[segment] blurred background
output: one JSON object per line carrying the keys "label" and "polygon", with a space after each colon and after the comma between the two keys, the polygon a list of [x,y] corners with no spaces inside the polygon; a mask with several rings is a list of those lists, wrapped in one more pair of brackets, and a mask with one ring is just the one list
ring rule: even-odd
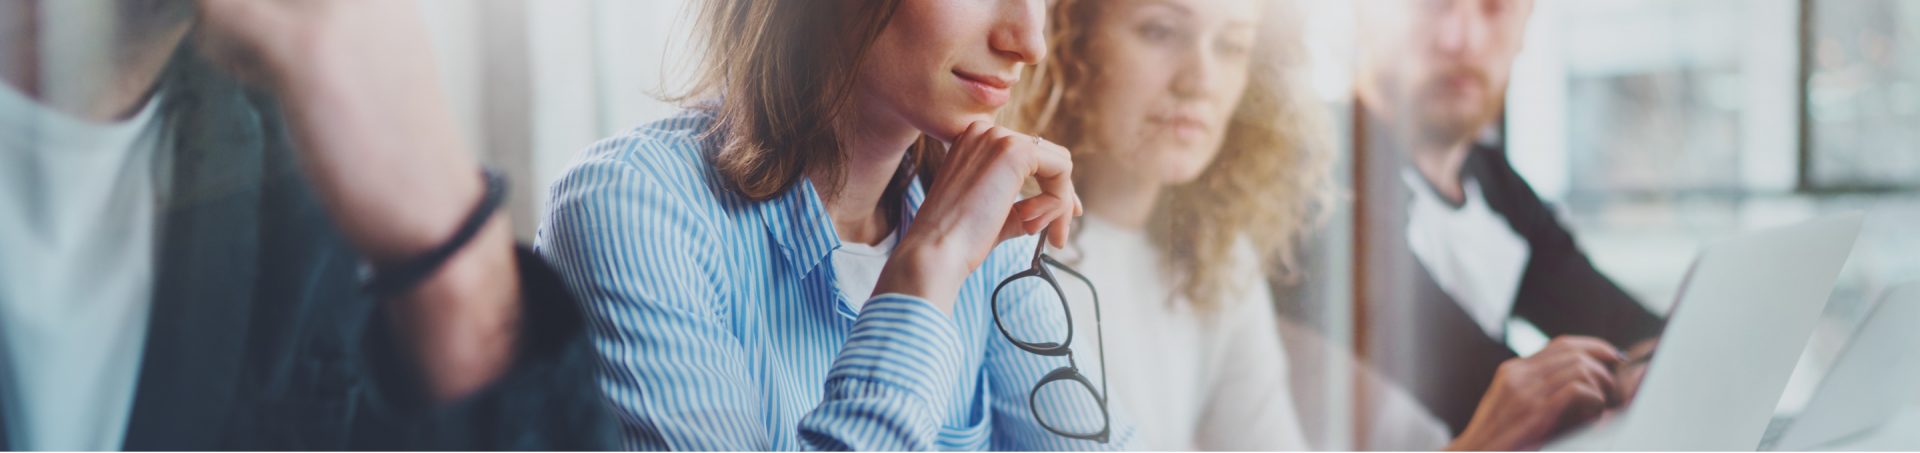
{"label": "blurred background", "polygon": [[[1868,212],[1868,223],[1783,406],[1800,405],[1819,373],[1880,291],[1895,283],[1920,279],[1920,66],[1920,2],[1905,0],[1540,0],[1509,88],[1505,127],[1487,134],[1487,140],[1506,140],[1513,165],[1568,223],[1599,268],[1657,312],[1668,310],[1690,260],[1705,244],[1737,233],[1841,211]],[[419,0],[427,10],[450,89],[473,142],[482,144],[486,158],[518,177],[513,210],[522,235],[531,235],[548,186],[589,143],[677,110],[653,98],[684,72],[689,27],[683,0]],[[1335,345],[1350,345],[1353,329],[1351,309],[1351,212],[1342,210],[1318,237],[1317,253],[1294,312],[1311,318]],[[1315,89],[1344,124],[1350,117],[1354,11],[1345,1],[1303,1]],[[1343,399],[1325,398],[1330,418],[1315,437],[1349,438]],[[1517,320],[1507,341],[1522,353],[1538,349],[1547,340]],[[1327,379],[1327,394],[1349,394],[1342,378]]]}
{"label": "blurred background", "polygon": [[[1823,369],[1881,291],[1895,284],[1920,279],[1920,0],[1539,0],[1509,89],[1505,121],[1484,140],[1505,141],[1513,164],[1574,232],[1598,267],[1656,312],[1666,313],[1694,255],[1706,244],[1738,233],[1848,210],[1868,213],[1867,224],[1782,406],[1801,405]],[[523,240],[534,235],[549,185],[587,145],[678,110],[655,97],[674,90],[689,67],[684,50],[693,36],[685,0],[414,0],[425,10],[447,88],[467,137],[484,159],[507,172],[515,182],[510,209]],[[1316,237],[1304,279],[1283,310],[1318,328],[1333,349],[1350,347],[1357,330],[1352,305],[1353,214],[1343,206]],[[1350,189],[1354,11],[1346,0],[1301,0],[1314,89],[1341,125],[1340,177]],[[1350,449],[1354,430],[1349,398],[1300,398],[1318,449]],[[1352,395],[1346,367],[1335,364],[1313,370],[1326,378],[1299,394]],[[1507,341],[1522,353],[1539,349],[1547,339],[1516,320]],[[81,16],[95,0],[71,8]]]}
{"label": "blurred background", "polygon": [[1920,276],[1920,155],[1920,3],[1897,0],[1734,0],[1588,1],[1540,1],[1510,91],[1505,134],[1515,166],[1544,198],[1555,204],[1599,267],[1656,311],[1668,310],[1691,258],[1704,244],[1736,233],[1836,212],[1865,211],[1869,219],[1783,405],[1802,405],[1817,375],[1883,289]]}

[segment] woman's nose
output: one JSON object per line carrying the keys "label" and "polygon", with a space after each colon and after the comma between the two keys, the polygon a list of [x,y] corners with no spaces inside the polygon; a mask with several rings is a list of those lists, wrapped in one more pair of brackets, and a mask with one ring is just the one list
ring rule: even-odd
{"label": "woman's nose", "polygon": [[1046,11],[1046,0],[1006,0],[1001,19],[990,36],[989,45],[996,52],[1021,63],[1036,64],[1045,58],[1047,50],[1045,35]]}

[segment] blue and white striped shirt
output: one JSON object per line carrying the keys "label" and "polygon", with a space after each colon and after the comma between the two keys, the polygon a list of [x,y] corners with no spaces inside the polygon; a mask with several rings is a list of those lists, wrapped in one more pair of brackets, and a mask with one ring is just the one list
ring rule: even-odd
{"label": "blue and white striped shirt", "polygon": [[[703,136],[715,119],[697,108],[593,145],[552,188],[550,208],[535,243],[585,303],[590,335],[601,358],[600,385],[618,411],[628,448],[689,450],[850,449],[864,450],[1101,449],[1121,447],[1132,434],[1115,415],[1113,443],[1105,445],[1053,435],[1039,427],[1028,407],[1028,391],[1047,372],[1066,364],[1066,358],[1031,355],[1012,346],[994,327],[989,298],[998,280],[1027,268],[1033,238],[1002,243],[964,284],[951,317],[920,298],[880,294],[857,309],[839,289],[829,255],[841,243],[814,187],[805,181],[769,200],[756,202],[738,196],[707,161],[721,139]],[[1099,412],[1091,407],[1070,408],[1042,397],[1040,406],[1076,420],[1098,420]],[[899,227],[905,231],[925,194],[917,182],[906,192]],[[1056,312],[1036,305],[1020,308],[1022,321],[1064,323]]]}

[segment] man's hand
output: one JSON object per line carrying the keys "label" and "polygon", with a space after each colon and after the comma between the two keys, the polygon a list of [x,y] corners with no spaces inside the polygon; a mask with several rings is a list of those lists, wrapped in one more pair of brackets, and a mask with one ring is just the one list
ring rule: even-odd
{"label": "man's hand", "polygon": [[215,60],[276,94],[284,104],[307,171],[350,239],[376,262],[389,262],[414,256],[445,241],[482,195],[478,163],[462,140],[439,83],[433,56],[414,2],[374,0],[201,0],[198,39]]}
{"label": "man's hand", "polygon": [[[378,0],[199,0],[198,40],[208,55],[242,77],[273,92],[281,100],[306,173],[343,234],[378,267],[409,260],[448,241],[484,194],[479,164],[461,137],[438,81],[433,55],[415,2]],[[394,303],[400,338],[410,340],[436,398],[449,401],[472,393],[501,375],[511,363],[519,332],[519,289],[508,223],[499,215],[424,284]]]}
{"label": "man's hand", "polygon": [[1616,384],[1616,393],[1619,397],[1619,406],[1623,406],[1631,403],[1635,399],[1646,374],[1653,355],[1658,346],[1660,338],[1656,337],[1639,342],[1625,351],[1626,359],[1615,368]]}
{"label": "man's hand", "polygon": [[1564,428],[1591,420],[1618,401],[1613,370],[1622,360],[1620,352],[1607,342],[1596,338],[1572,336],[1555,338],[1544,350],[1530,357],[1511,359],[1502,364],[1469,425],[1448,449],[1453,450],[1535,450],[1551,435]]}

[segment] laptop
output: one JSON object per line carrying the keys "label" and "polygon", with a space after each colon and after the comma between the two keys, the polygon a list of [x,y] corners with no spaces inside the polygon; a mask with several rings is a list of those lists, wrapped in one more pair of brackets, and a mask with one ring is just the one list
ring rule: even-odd
{"label": "laptop", "polygon": [[1894,416],[1913,396],[1914,382],[1920,381],[1920,358],[1912,346],[1920,342],[1920,282],[1912,282],[1892,288],[1881,296],[1818,385],[1812,397],[1800,412],[1770,424],[1760,448],[1770,450],[1809,450],[1866,432]]}
{"label": "laptop", "polygon": [[1780,396],[1851,251],[1863,220],[1860,214],[1847,214],[1746,234],[1708,246],[1692,264],[1635,401],[1546,444],[1546,450],[1680,450],[1753,451],[1758,446]]}

